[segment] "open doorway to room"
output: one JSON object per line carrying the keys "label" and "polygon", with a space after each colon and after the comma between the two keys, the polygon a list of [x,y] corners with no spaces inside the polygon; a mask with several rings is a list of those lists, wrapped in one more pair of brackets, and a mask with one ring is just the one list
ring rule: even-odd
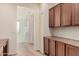
{"label": "open doorway to room", "polygon": [[[31,9],[21,6],[17,6],[17,51],[19,55],[25,55],[23,54],[27,55],[29,54],[25,53],[27,51],[28,52],[29,49],[33,48],[34,40],[34,16]],[[27,48],[28,50],[26,50]]]}

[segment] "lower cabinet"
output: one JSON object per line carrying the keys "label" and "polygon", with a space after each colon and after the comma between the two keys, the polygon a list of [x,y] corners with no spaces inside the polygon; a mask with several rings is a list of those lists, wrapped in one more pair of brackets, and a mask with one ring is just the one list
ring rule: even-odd
{"label": "lower cabinet", "polygon": [[45,36],[44,38],[44,54],[49,55],[49,49],[48,51],[49,45],[48,47],[49,43],[49,41]]}
{"label": "lower cabinet", "polygon": [[55,40],[49,39],[49,56],[55,56],[55,49],[56,51],[55,46]]}
{"label": "lower cabinet", "polygon": [[56,56],[65,56],[65,44],[62,42],[56,41]]}
{"label": "lower cabinet", "polygon": [[79,56],[79,47],[77,47],[70,45],[66,45],[66,56]]}
{"label": "lower cabinet", "polygon": [[[72,44],[73,45],[69,44],[59,41],[57,40],[59,39],[54,38],[50,38],[52,39],[44,37],[44,54],[48,55],[49,56],[79,56],[79,46],[75,46]],[[55,41],[55,39],[56,39],[56,40]],[[76,43],[76,42],[75,41],[75,43]],[[77,43],[78,43],[78,42],[77,41]]]}

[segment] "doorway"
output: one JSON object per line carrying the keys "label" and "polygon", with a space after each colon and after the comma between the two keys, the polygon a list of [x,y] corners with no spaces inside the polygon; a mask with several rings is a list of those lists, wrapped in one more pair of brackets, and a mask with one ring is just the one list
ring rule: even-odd
{"label": "doorway", "polygon": [[24,48],[31,47],[33,47],[34,41],[34,14],[33,14],[31,9],[21,6],[17,6],[17,50],[18,52],[21,51],[23,52],[20,54],[24,53]]}

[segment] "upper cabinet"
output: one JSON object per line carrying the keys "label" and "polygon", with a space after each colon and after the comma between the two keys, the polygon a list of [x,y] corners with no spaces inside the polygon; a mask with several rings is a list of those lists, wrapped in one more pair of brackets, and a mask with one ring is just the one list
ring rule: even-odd
{"label": "upper cabinet", "polygon": [[49,27],[54,27],[54,20],[53,22],[54,18],[54,13],[53,9],[48,10],[50,11],[49,14]]}
{"label": "upper cabinet", "polygon": [[72,25],[79,25],[79,3],[75,3],[75,5],[73,2],[72,7]]}
{"label": "upper cabinet", "polygon": [[49,9],[49,27],[60,27],[60,5],[57,5],[56,7]]}
{"label": "upper cabinet", "polygon": [[60,27],[60,5],[56,5],[58,6],[54,7],[54,21],[53,19],[54,23],[54,27]]}
{"label": "upper cabinet", "polygon": [[[50,21],[49,24],[53,24],[52,28],[53,27],[57,27],[68,26],[79,25],[79,3],[61,3],[63,4],[59,4],[52,8],[51,7],[51,10],[50,9],[49,12],[49,17]],[[51,11],[52,10],[54,12],[51,12]],[[50,15],[50,14],[54,14],[52,15]]]}
{"label": "upper cabinet", "polygon": [[72,8],[72,4],[67,3],[65,4],[61,4],[61,26],[70,26],[72,22],[71,23],[72,16],[71,18],[72,14],[72,10],[71,12]]}

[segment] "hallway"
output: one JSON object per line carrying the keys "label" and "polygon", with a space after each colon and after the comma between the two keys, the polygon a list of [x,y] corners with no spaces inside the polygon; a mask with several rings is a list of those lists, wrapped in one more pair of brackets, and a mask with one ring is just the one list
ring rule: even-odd
{"label": "hallway", "polygon": [[33,47],[33,45],[32,44],[20,43],[19,42],[17,52],[17,56],[45,56],[39,52],[34,50]]}

